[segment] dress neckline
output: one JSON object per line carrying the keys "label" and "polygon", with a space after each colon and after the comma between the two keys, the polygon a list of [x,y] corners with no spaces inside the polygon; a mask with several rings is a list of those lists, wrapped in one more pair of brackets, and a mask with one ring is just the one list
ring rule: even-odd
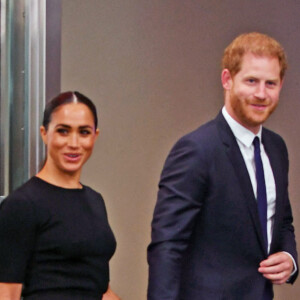
{"label": "dress neckline", "polygon": [[62,191],[66,191],[81,192],[85,190],[85,186],[84,185],[80,183],[82,186],[82,188],[67,188],[63,187],[50,183],[49,182],[44,180],[39,177],[35,176],[31,177],[36,181],[41,182],[39,183],[43,183],[43,184],[48,186]]}

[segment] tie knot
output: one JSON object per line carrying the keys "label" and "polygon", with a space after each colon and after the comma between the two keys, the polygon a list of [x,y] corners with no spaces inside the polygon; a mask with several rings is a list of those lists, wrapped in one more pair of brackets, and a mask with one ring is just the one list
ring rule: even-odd
{"label": "tie knot", "polygon": [[256,136],[253,141],[253,144],[255,149],[259,149],[260,147],[259,148],[260,144],[260,141],[258,137]]}

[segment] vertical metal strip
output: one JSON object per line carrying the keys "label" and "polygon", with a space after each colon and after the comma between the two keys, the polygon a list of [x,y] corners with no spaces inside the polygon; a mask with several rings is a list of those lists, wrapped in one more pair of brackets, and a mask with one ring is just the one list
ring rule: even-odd
{"label": "vertical metal strip", "polygon": [[29,142],[27,137],[28,133],[28,120],[27,116],[28,108],[25,98],[25,66],[26,62],[25,33],[25,0],[9,0],[8,11],[9,13],[7,22],[10,28],[7,37],[9,39],[10,47],[8,54],[10,61],[8,68],[8,87],[3,87],[9,89],[9,97],[8,99],[10,107],[9,124],[9,151],[10,155],[9,164],[9,192],[17,188],[27,179],[26,172],[26,168],[28,164],[28,160],[26,154]]}
{"label": "vertical metal strip", "polygon": [[25,5],[25,9],[27,17],[25,20],[27,48],[27,57],[26,72],[27,84],[26,99],[29,108],[28,115],[28,138],[30,142],[29,144],[28,159],[29,165],[27,171],[28,178],[29,177],[37,173],[44,155],[44,148],[41,139],[40,140],[39,128],[42,121],[42,115],[45,103],[45,74],[46,30],[46,0],[26,0]]}
{"label": "vertical metal strip", "polygon": [[8,79],[8,72],[9,58],[8,54],[9,50],[9,41],[8,37],[9,33],[9,27],[7,23],[7,15],[9,12],[8,8],[9,2],[6,0],[1,0],[1,77],[0,110],[0,197],[2,198],[8,194],[9,188],[9,100],[9,90],[7,87],[9,86]]}
{"label": "vertical metal strip", "polygon": [[1,84],[0,109],[0,198],[19,186],[31,176],[37,173],[44,156],[44,147],[39,132],[39,128],[42,121],[44,107],[46,102],[46,93],[56,95],[60,89],[60,36],[61,0],[53,0],[49,1],[43,0],[1,0]]}

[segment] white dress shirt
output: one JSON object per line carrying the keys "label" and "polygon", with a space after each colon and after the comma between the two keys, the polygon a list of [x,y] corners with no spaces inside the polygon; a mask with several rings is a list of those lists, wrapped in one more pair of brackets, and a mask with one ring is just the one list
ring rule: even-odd
{"label": "white dress shirt", "polygon": [[260,142],[261,157],[264,171],[266,188],[267,200],[267,225],[268,247],[268,251],[269,253],[273,230],[275,210],[276,194],[276,187],[273,173],[268,156],[261,141],[262,126],[256,135],[252,132],[241,125],[230,116],[227,111],[225,107],[223,107],[222,112],[224,117],[236,138],[238,144],[246,165],[250,178],[252,184],[253,190],[255,197],[257,197],[257,186],[255,165],[254,154],[254,148],[253,141],[256,136],[259,138]]}
{"label": "white dress shirt", "polygon": [[[268,247],[268,252],[269,254],[272,237],[274,221],[274,217],[276,208],[276,186],[274,177],[270,162],[263,145],[261,141],[262,125],[259,130],[259,131],[256,135],[252,132],[240,124],[231,117],[224,106],[222,110],[222,113],[224,117],[232,131],[236,139],[244,160],[249,174],[253,189],[255,197],[257,197],[257,186],[255,165],[254,154],[254,148],[253,141],[256,136],[260,139],[260,147],[265,179],[267,199],[267,225]],[[293,259],[294,269],[291,275],[293,275],[297,271],[297,267],[294,259],[289,252],[285,252]]]}

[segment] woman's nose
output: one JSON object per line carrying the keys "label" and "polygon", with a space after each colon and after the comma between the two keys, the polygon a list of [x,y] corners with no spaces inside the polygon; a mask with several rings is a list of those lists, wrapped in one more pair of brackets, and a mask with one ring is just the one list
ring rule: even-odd
{"label": "woman's nose", "polygon": [[72,133],[74,134],[71,134],[69,138],[68,145],[73,148],[79,147],[78,146],[78,135],[76,133]]}

